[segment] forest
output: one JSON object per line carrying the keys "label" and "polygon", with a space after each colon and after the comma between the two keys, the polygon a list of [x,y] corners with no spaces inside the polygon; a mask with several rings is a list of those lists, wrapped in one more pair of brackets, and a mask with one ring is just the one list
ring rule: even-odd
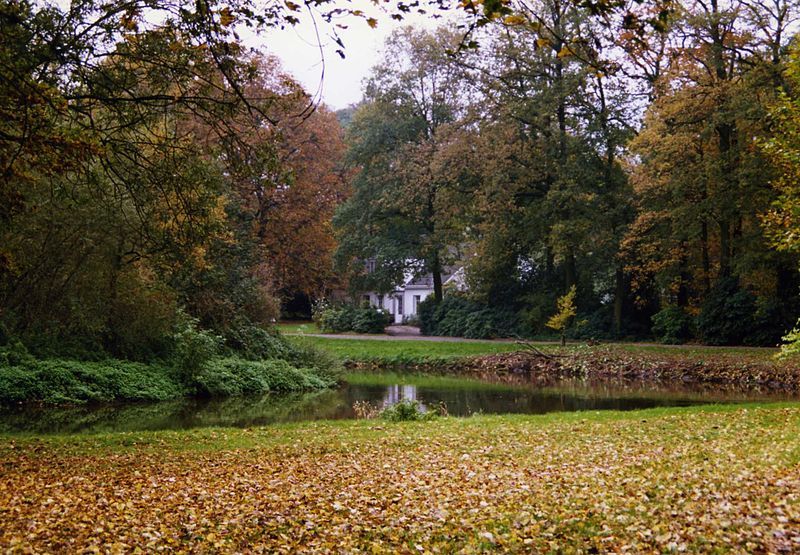
{"label": "forest", "polygon": [[[574,286],[577,311],[569,336],[775,346],[800,316],[797,204],[800,54],[793,44],[798,5],[786,0],[623,4],[562,1],[470,3],[455,8],[462,18],[431,31],[405,26],[392,34],[364,86],[362,103],[336,113],[320,104],[267,53],[248,46],[239,33],[293,25],[303,11],[295,4],[137,3],[74,2],[69,7],[5,0],[0,15],[0,164],[0,341],[37,357],[163,361],[207,343],[214,353],[246,352],[256,340],[279,341],[270,325],[298,305],[368,288],[386,292],[407,272],[434,274],[435,294],[423,312],[428,331],[486,337],[543,335],[561,297]],[[444,268],[465,267],[467,291],[445,291],[439,277]],[[320,23],[363,16],[359,10],[319,2]],[[420,6],[400,2],[386,7],[397,19]],[[375,260],[376,271],[364,273],[364,260]],[[432,14],[448,6],[432,2]]]}
{"label": "forest", "polygon": [[[405,270],[439,273],[444,267],[465,267],[468,293],[448,295],[437,282],[436,297],[421,313],[422,326],[440,334],[483,336],[543,335],[558,298],[576,286],[578,312],[569,334],[585,338],[655,338],[670,343],[777,345],[798,317],[797,198],[797,109],[798,49],[793,43],[798,6],[791,2],[682,2],[663,12],[641,5],[612,26],[581,4],[555,0],[522,6],[474,31],[466,45],[461,29],[443,27],[432,33],[409,28],[395,33],[387,43],[383,63],[374,68],[365,86],[364,101],[353,112],[347,129],[348,161],[356,169],[351,195],[333,219],[339,233],[338,262],[351,264],[352,281],[367,289],[390,290]],[[380,272],[358,272],[361,259],[376,258]]]}
{"label": "forest", "polygon": [[[800,90],[799,0],[0,0],[0,551],[11,553],[797,553],[800,546]],[[319,57],[354,59],[365,49],[349,32],[383,33],[377,63],[347,66],[366,75],[358,102],[329,107],[296,70],[301,50],[279,56],[281,32],[311,31]],[[405,279],[414,321],[374,308]]]}

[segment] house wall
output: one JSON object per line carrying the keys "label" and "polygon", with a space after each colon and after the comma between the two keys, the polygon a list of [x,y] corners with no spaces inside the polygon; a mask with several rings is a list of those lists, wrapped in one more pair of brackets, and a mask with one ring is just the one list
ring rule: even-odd
{"label": "house wall", "polygon": [[417,316],[417,310],[414,301],[414,296],[419,296],[419,302],[424,301],[429,296],[433,294],[433,289],[411,289],[403,292],[405,309],[404,314],[404,319]]}
{"label": "house wall", "polygon": [[[394,323],[399,324],[412,317],[415,317],[417,313],[414,296],[419,296],[419,302],[424,301],[427,297],[433,294],[433,289],[414,289],[412,290],[391,293],[383,296],[381,301],[381,296],[373,292],[364,293],[360,299],[366,301],[368,296],[370,305],[377,308],[382,308],[394,316]],[[398,297],[402,297],[403,309],[403,314],[398,314]]]}

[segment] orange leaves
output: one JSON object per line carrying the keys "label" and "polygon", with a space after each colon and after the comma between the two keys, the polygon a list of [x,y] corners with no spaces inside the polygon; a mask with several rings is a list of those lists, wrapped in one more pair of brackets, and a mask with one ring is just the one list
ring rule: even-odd
{"label": "orange leaves", "polygon": [[[464,552],[493,551],[541,552],[549,550],[652,553],[674,551],[792,552],[800,543],[800,472],[792,456],[800,446],[795,430],[800,422],[799,408],[729,410],[635,414],[596,419],[592,414],[556,417],[443,419],[431,423],[375,427],[369,422],[343,425],[311,424],[289,429],[221,430],[213,432],[162,433],[133,438],[144,443],[116,452],[101,443],[85,452],[87,439],[57,441],[50,446],[33,442],[0,451],[0,546],[21,551],[91,551],[293,552]],[[229,450],[246,435],[252,449]],[[73,452],[83,442],[84,455]]]}

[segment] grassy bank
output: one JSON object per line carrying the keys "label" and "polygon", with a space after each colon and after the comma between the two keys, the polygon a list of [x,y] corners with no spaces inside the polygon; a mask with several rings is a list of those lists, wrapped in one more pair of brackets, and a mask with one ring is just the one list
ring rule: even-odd
{"label": "grassy bank", "polygon": [[463,342],[440,342],[420,340],[399,340],[347,339],[316,337],[292,337],[291,341],[297,344],[313,345],[332,353],[344,361],[382,361],[389,364],[417,363],[427,361],[452,359],[462,357],[515,351],[521,348],[512,342],[467,341]]}
{"label": "grassy bank", "polygon": [[[321,347],[335,354],[344,360],[413,359],[445,359],[516,351],[521,349],[520,345],[512,341],[438,341],[403,339],[358,339],[311,337],[292,337],[291,340]],[[639,354],[689,358],[699,361],[711,360],[721,357],[768,361],[777,353],[777,349],[745,347],[719,347],[695,345],[667,345],[624,343],[602,344],[602,347],[621,353]],[[537,348],[549,354],[567,354],[586,351],[586,345],[582,343],[569,344],[563,348],[556,342],[549,343],[536,343]]]}
{"label": "grassy bank", "polygon": [[359,372],[388,370],[439,374],[515,382],[524,381],[542,386],[552,385],[563,379],[591,380],[597,382],[624,383],[641,382],[656,385],[689,385],[732,390],[750,390],[800,393],[800,363],[796,360],[776,361],[776,349],[687,346],[678,347],[642,344],[607,344],[592,346],[573,344],[563,348],[556,344],[537,344],[538,354],[515,342],[437,342],[417,340],[362,340],[306,337],[293,339],[301,344],[318,346],[335,354],[352,370]]}
{"label": "grassy bank", "polygon": [[4,440],[0,444],[0,518],[0,546],[42,551],[183,548],[196,551],[233,551],[257,547],[270,552],[357,550],[376,552],[418,551],[603,552],[790,552],[800,546],[800,406],[794,404],[543,415],[539,416],[488,416],[399,424],[371,421],[324,422],[240,430],[226,429]]}

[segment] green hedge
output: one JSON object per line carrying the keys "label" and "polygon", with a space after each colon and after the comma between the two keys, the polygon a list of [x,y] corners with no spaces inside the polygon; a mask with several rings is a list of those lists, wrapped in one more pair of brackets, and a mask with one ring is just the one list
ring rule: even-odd
{"label": "green hedge", "polygon": [[328,333],[349,332],[372,334],[383,333],[386,326],[391,323],[391,316],[385,311],[369,307],[358,308],[351,306],[329,307],[315,314],[315,320],[321,331]]}
{"label": "green hedge", "polygon": [[418,311],[421,331],[424,335],[436,335],[462,337],[474,339],[503,338],[521,335],[521,324],[518,314],[511,309],[491,307],[467,298],[463,295],[450,293],[438,304],[432,296],[420,303]]}

